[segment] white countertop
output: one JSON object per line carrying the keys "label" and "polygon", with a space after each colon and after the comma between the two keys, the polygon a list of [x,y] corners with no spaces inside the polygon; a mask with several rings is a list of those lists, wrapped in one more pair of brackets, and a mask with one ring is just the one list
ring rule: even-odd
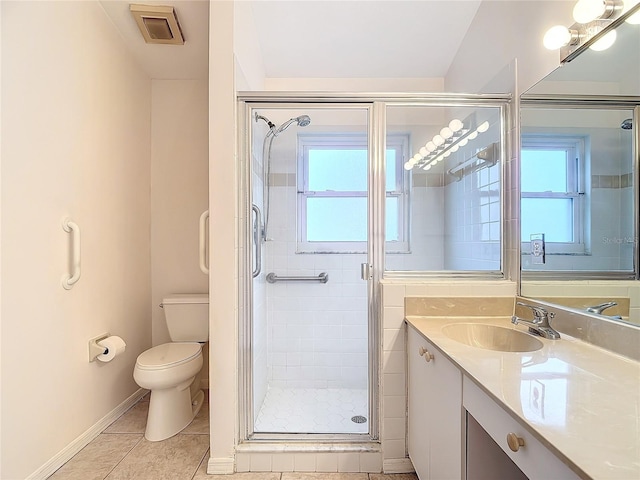
{"label": "white countertop", "polygon": [[555,454],[575,471],[592,479],[640,480],[640,363],[581,341],[562,333],[560,341],[540,338],[544,345],[539,351],[523,353],[500,352],[468,346],[451,339],[441,332],[443,326],[452,323],[487,323],[526,331],[526,327],[512,325],[508,317],[446,317],[408,316],[406,320],[456,364],[471,379],[522,423]]}

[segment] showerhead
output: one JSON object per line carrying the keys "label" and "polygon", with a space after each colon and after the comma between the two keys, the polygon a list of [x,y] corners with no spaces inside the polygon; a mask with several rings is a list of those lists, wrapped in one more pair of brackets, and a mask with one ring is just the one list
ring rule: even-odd
{"label": "showerhead", "polygon": [[309,115],[302,115],[297,117],[292,118],[284,123],[279,127],[277,129],[274,133],[274,135],[277,135],[288,128],[292,123],[297,123],[298,126],[303,127],[308,126],[311,122]]}
{"label": "showerhead", "polygon": [[633,126],[633,122],[631,118],[624,120],[621,125],[621,128],[625,130],[631,130]]}
{"label": "showerhead", "polygon": [[310,117],[307,115],[303,115],[298,117],[297,116],[296,120],[299,126],[304,127],[308,126],[311,122]]}

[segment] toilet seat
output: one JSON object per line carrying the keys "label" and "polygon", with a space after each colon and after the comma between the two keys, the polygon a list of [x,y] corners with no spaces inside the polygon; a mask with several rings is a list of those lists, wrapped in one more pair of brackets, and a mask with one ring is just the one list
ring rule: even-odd
{"label": "toilet seat", "polygon": [[136,367],[143,370],[161,370],[181,365],[186,363],[201,355],[201,344],[193,342],[175,342],[173,343],[166,343],[152,348],[139,355],[136,362]]}

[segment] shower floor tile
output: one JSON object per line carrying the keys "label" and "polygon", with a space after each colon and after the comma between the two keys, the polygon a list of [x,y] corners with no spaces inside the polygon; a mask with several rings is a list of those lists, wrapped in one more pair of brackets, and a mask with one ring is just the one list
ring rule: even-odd
{"label": "shower floor tile", "polygon": [[[263,403],[255,422],[254,431],[262,433],[367,433],[369,429],[368,416],[368,393],[366,389],[331,389],[293,388],[269,387]],[[361,416],[368,419],[363,423],[356,423],[351,419],[355,416]]]}

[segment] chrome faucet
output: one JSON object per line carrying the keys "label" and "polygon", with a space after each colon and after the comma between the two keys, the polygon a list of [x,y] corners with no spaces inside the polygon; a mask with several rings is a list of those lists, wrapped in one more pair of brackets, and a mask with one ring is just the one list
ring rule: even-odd
{"label": "chrome faucet", "polygon": [[617,302],[613,301],[609,301],[611,302],[606,302],[598,305],[587,307],[586,311],[591,313],[602,314],[604,310],[617,305]]}
{"label": "chrome faucet", "polygon": [[556,315],[552,312],[549,312],[545,309],[541,307],[529,305],[518,301],[517,304],[528,308],[532,310],[534,317],[532,321],[525,320],[515,315],[512,316],[512,322],[514,325],[521,324],[528,326],[530,333],[541,336],[548,339],[560,339],[560,334],[550,326],[549,321]]}

